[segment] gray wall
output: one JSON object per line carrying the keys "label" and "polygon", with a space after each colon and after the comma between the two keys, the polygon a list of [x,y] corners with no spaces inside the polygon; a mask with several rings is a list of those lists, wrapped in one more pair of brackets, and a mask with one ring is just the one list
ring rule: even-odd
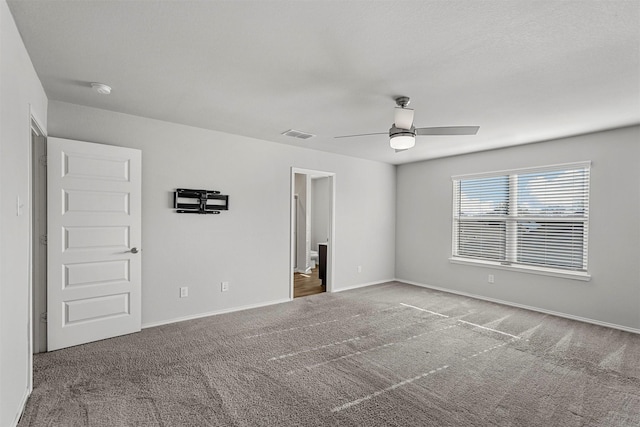
{"label": "gray wall", "polygon": [[330,208],[329,191],[329,178],[312,178],[312,188],[311,219],[312,223],[311,234],[311,249],[318,251],[318,243],[323,243],[328,241],[329,237]]}
{"label": "gray wall", "polygon": [[295,267],[298,272],[306,273],[309,265],[310,237],[310,231],[311,227],[310,218],[311,214],[310,210],[311,190],[309,187],[310,179],[306,174],[295,173],[294,178],[294,192],[297,196],[296,211],[296,253],[295,258],[296,260]]}
{"label": "gray wall", "polygon": [[[142,149],[143,166],[142,231],[143,282],[142,286],[143,324],[152,324],[188,316],[289,299],[290,249],[290,194],[291,166],[336,173],[335,289],[339,290],[364,284],[385,281],[394,278],[395,224],[395,209],[392,204],[375,204],[375,210],[369,201],[395,200],[395,166],[385,164],[128,115],[52,101],[49,107],[49,134],[53,136]],[[171,209],[171,191],[179,187],[215,189],[230,196],[230,210],[215,216],[178,214]],[[189,298],[179,299],[179,286],[189,286]],[[220,293],[220,281],[230,281],[230,291]],[[357,273],[357,265],[363,265],[363,273]]]}
{"label": "gray wall", "polygon": [[[640,330],[640,127],[637,126],[511,148],[446,158],[399,166],[397,172],[396,277],[401,280],[518,304],[599,322]],[[450,263],[452,230],[452,175],[492,171],[579,161],[592,160],[591,177],[588,269],[593,278],[589,282]],[[487,274],[495,274],[495,284],[487,284]]]}
{"label": "gray wall", "polygon": [[[28,321],[30,316],[29,274],[30,226],[30,117],[32,113],[44,131],[47,125],[47,98],[20,37],[6,2],[2,0],[0,4],[0,50],[2,57],[0,64],[0,263],[0,426],[11,426],[19,414],[29,391],[31,374]],[[22,215],[17,216],[16,205],[17,196],[23,202]]]}

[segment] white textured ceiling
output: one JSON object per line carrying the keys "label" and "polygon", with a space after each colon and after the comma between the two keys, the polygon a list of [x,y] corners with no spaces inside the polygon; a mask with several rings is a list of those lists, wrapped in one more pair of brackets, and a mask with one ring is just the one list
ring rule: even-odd
{"label": "white textured ceiling", "polygon": [[[640,123],[640,1],[629,1],[397,1],[60,1],[8,0],[12,12],[49,99],[153,118],[283,143],[397,164],[542,140]],[[389,147],[386,135],[334,140],[337,135],[387,131],[393,120],[394,96],[410,95],[416,126],[480,125],[477,136],[421,136],[414,149],[396,154]],[[94,80],[114,87],[111,96],[99,96],[88,87]],[[279,135],[291,128],[318,135],[314,139],[302,140]]]}

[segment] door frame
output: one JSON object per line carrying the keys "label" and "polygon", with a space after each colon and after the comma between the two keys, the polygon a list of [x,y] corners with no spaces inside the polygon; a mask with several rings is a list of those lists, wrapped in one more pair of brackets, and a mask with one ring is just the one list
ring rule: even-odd
{"label": "door frame", "polygon": [[[32,106],[29,104],[29,125],[28,142],[29,157],[28,168],[28,212],[29,232],[28,291],[28,316],[27,320],[28,332],[28,346],[27,377],[28,393],[30,395],[33,389],[33,372],[34,326],[33,322],[34,300],[34,269],[38,267],[34,258],[34,240],[35,236],[33,210],[35,196],[33,191],[34,177],[35,172],[33,168],[36,154],[34,151],[34,136],[40,136],[45,138],[45,151],[47,134],[44,127],[40,123]],[[46,267],[44,273],[46,278]]]}
{"label": "door frame", "polygon": [[325,177],[329,179],[329,242],[327,250],[327,265],[326,292],[333,292],[333,287],[335,274],[335,217],[336,195],[336,173],[295,167],[291,167],[290,176],[290,243],[289,247],[290,251],[289,268],[289,287],[290,291],[289,296],[290,301],[294,299],[294,291],[295,247],[294,239],[295,235],[295,174],[301,174],[310,175],[313,177]]}
{"label": "door frame", "polygon": [[[46,158],[46,137],[42,132],[36,121],[32,119],[31,132],[31,170],[30,177],[31,181],[30,212],[31,236],[30,241],[32,246],[30,251],[32,259],[30,260],[31,284],[31,307],[33,311],[30,316],[32,324],[31,328],[33,335],[31,339],[33,346],[30,352],[35,353],[46,352],[46,317],[41,319],[41,314],[47,312],[46,297],[46,243],[41,242],[41,236],[46,236],[46,213],[46,159],[43,163],[42,157]],[[42,137],[42,141],[37,141],[38,137]]]}

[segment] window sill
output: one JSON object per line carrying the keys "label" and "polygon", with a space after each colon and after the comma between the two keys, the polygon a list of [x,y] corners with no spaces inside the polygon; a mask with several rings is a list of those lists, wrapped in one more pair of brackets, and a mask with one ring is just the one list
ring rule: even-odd
{"label": "window sill", "polygon": [[504,265],[496,262],[455,257],[450,257],[449,262],[456,264],[471,265],[517,272],[550,276],[583,281],[590,281],[591,277],[588,273],[580,272],[574,272],[549,268],[518,265]]}

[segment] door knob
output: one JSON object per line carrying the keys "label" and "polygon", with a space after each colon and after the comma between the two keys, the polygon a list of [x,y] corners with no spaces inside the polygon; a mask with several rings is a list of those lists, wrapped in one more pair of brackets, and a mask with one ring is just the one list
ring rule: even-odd
{"label": "door knob", "polygon": [[134,247],[130,250],[126,252],[129,252],[134,254],[138,253],[138,249],[135,247]]}

